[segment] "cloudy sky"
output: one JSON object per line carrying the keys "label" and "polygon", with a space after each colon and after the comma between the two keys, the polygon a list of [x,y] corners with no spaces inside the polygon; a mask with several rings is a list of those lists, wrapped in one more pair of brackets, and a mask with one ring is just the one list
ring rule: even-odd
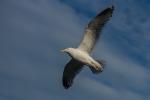
{"label": "cloudy sky", "polygon": [[[89,100],[150,100],[150,86],[149,88],[150,80],[150,51],[150,20],[149,16],[150,2],[149,0],[1,0],[0,3],[0,100],[67,100],[65,99],[76,100],[80,99]],[[87,67],[76,77],[72,88],[65,90],[62,86],[61,82],[62,74],[65,65],[70,59],[68,56],[59,52],[60,49],[68,47],[77,47],[83,35],[84,29],[88,22],[99,12],[110,5],[115,5],[115,10],[113,16],[104,29],[100,40],[97,45],[93,53],[93,57],[103,59],[107,62],[104,72],[98,75],[93,75]]]}

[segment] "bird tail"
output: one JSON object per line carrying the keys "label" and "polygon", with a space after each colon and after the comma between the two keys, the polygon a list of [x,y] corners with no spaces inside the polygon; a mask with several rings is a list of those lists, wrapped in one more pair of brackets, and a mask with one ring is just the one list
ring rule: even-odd
{"label": "bird tail", "polygon": [[106,61],[102,60],[95,60],[102,66],[102,70],[101,68],[98,70],[97,71],[94,67],[90,66],[89,67],[93,74],[98,74],[102,72],[104,68]]}

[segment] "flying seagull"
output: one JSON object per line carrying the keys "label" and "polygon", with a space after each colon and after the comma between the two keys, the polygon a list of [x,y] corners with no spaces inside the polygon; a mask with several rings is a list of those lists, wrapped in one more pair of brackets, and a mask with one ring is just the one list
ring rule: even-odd
{"label": "flying seagull", "polygon": [[72,58],[66,65],[63,74],[62,82],[65,89],[68,89],[73,84],[73,80],[78,73],[80,72],[84,65],[86,65],[90,68],[92,72],[96,74],[102,72],[104,67],[103,66],[104,64],[102,60],[94,60],[90,55],[90,54],[96,43],[99,38],[100,34],[101,31],[106,22],[107,22],[112,15],[114,8],[114,6],[112,6],[105,9],[101,12],[93,19],[90,21],[85,30],[83,39],[82,40],[80,44],[77,48],[67,48],[60,51],[65,52]]}

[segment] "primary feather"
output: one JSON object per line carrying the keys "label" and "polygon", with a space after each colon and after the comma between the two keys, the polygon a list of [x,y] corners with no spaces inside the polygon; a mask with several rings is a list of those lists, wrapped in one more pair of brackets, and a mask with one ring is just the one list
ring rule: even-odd
{"label": "primary feather", "polygon": [[112,15],[114,8],[113,6],[104,10],[100,13],[92,20],[90,21],[86,29],[85,30],[84,36],[78,48],[87,52],[90,53],[95,45],[97,41],[98,40],[102,29],[105,24],[109,19]]}
{"label": "primary feather", "polygon": [[75,74],[78,74],[81,70],[83,66],[83,64],[78,61],[77,61],[73,59],[72,59],[66,64],[63,74],[63,78],[62,83],[63,81],[63,86],[67,89],[68,88],[72,85],[74,77],[77,75]]}

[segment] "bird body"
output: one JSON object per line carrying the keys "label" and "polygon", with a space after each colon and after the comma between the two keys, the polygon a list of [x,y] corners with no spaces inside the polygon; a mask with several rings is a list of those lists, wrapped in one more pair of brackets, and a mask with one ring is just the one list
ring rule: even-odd
{"label": "bird body", "polygon": [[101,12],[93,19],[90,21],[85,30],[83,38],[78,48],[67,48],[60,51],[65,52],[72,58],[66,65],[63,73],[63,77],[62,80],[64,88],[68,89],[72,85],[73,81],[73,80],[78,73],[80,72],[84,65],[90,66],[89,67],[94,74],[99,73],[103,71],[104,65],[103,61],[99,60],[94,60],[90,55],[91,52],[96,44],[96,43],[99,38],[102,28],[112,15],[114,8],[113,6],[105,9]]}
{"label": "bird body", "polygon": [[92,67],[97,70],[101,70],[102,72],[103,68],[102,65],[92,58],[88,53],[77,48],[78,49],[74,48],[68,48],[61,51],[64,52],[68,52],[69,55],[74,59],[84,64],[85,65]]}

